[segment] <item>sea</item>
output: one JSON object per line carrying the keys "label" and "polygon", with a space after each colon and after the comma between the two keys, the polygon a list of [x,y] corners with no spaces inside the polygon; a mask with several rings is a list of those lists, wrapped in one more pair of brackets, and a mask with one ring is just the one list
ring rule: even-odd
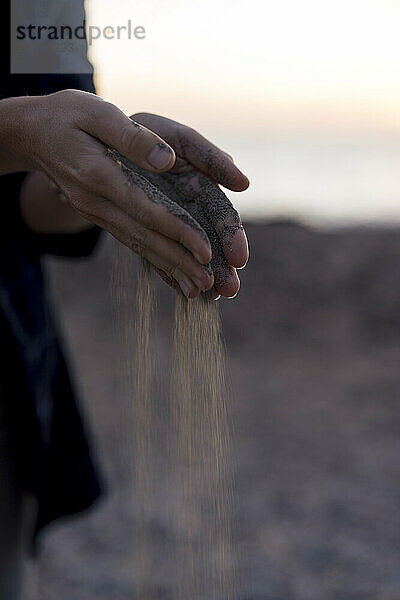
{"label": "sea", "polygon": [[347,133],[330,134],[297,132],[280,134],[275,133],[253,136],[220,136],[218,143],[233,155],[236,164],[247,174],[251,181],[250,189],[243,193],[227,193],[241,213],[244,219],[266,219],[289,218],[324,227],[339,226],[395,226],[400,223],[400,135]]}

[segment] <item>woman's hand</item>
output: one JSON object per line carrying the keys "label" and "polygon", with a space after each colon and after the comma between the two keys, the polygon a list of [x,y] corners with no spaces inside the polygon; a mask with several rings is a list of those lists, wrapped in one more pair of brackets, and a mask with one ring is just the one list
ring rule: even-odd
{"label": "woman's hand", "polygon": [[[247,243],[238,214],[216,186],[210,187],[210,181],[238,191],[248,187],[248,180],[235,166],[231,158],[193,130],[170,120],[142,113],[132,121],[115,106],[94,95],[74,90],[65,90],[48,96],[12,98],[0,101],[0,173],[22,170],[43,171],[58,187],[69,203],[83,218],[103,227],[128,247],[144,257],[168,279],[177,283],[186,296],[193,297],[215,285],[213,293],[231,296],[240,288],[235,268],[244,266],[248,256]],[[166,196],[167,178],[150,189],[142,179],[128,178],[109,154],[110,147],[134,165],[152,175],[169,171],[168,177],[179,177],[181,194]],[[212,256],[211,242],[214,254],[212,269],[208,266]],[[217,255],[226,257],[216,263]],[[185,204],[182,193],[189,202]]]}
{"label": "woman's hand", "polygon": [[170,169],[175,163],[175,153],[164,140],[144,126],[134,123],[115,106],[94,95],[74,90],[67,90],[42,97],[13,98],[0,101],[0,115],[2,126],[0,133],[0,173],[22,170],[44,171],[59,188],[73,208],[84,218],[103,227],[128,247],[148,259],[155,267],[169,273],[190,295],[196,287],[197,279],[205,290],[213,286],[213,277],[205,267],[211,258],[211,247],[206,234],[195,221],[178,218],[183,210],[172,202],[162,203],[148,196],[142,188],[129,181],[107,151],[110,146],[144,170],[158,173]]}
{"label": "woman's hand", "polygon": [[[213,291],[213,297],[220,295],[231,298],[239,291],[240,282],[235,269],[244,267],[248,259],[248,249],[247,240],[238,214],[229,200],[219,188],[218,184],[235,191],[243,191],[250,185],[247,178],[234,164],[231,157],[192,129],[163,117],[145,113],[140,113],[130,117],[158,134],[175,150],[176,158],[173,168],[162,174],[141,173],[169,198],[181,206],[194,217],[206,232],[211,243],[212,255],[211,266],[215,280]],[[170,283],[167,277],[163,277]]]}

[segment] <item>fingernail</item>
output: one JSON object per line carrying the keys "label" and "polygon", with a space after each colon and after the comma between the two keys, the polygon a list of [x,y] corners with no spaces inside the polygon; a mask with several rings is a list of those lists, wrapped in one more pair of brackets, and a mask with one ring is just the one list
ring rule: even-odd
{"label": "fingernail", "polygon": [[163,142],[159,142],[159,143],[155,145],[148,157],[148,163],[156,169],[162,169],[166,167],[171,163],[172,155],[170,148]]}
{"label": "fingernail", "polygon": [[185,282],[184,281],[180,281],[179,284],[183,294],[184,294],[184,296],[188,298],[189,296],[189,289]]}

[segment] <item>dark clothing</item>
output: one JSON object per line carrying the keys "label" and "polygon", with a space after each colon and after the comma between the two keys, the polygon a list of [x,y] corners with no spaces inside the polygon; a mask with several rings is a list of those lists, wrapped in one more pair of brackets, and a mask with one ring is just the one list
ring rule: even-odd
{"label": "dark clothing", "polygon": [[[100,490],[71,384],[52,317],[41,267],[41,257],[48,253],[72,257],[85,256],[91,253],[99,237],[99,229],[94,227],[82,233],[59,235],[34,235],[24,224],[19,213],[18,196],[25,174],[17,173],[0,177],[0,326],[2,363],[0,369],[0,403],[7,402],[14,428],[13,435],[19,470],[24,489],[33,492],[38,500],[38,515],[36,533],[45,525],[56,518],[85,509],[98,497]],[[6,38],[0,56],[0,98],[15,96],[45,94],[67,88],[72,88],[94,92],[92,75],[10,75],[8,42]],[[8,1],[0,10],[4,23],[8,24]]]}

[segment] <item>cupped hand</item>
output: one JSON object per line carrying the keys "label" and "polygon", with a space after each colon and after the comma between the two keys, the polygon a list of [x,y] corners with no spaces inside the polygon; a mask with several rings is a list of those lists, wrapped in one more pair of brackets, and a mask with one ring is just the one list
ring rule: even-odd
{"label": "cupped hand", "polygon": [[[115,106],[92,94],[73,90],[67,90],[47,96],[9,99],[0,102],[5,129],[0,134],[0,155],[5,157],[0,167],[10,169],[6,164],[6,159],[12,166],[11,170],[44,171],[58,187],[69,203],[82,217],[106,229],[121,242],[147,259],[156,268],[168,274],[177,281],[186,295],[195,294],[198,280],[204,289],[212,288],[214,279],[207,265],[211,258],[211,248],[207,235],[197,222],[172,201],[160,202],[142,187],[129,180],[109,154],[110,147],[121,153],[134,164],[148,172],[159,173],[171,168],[175,161],[175,152],[161,137],[144,126],[134,122]],[[8,154],[4,150],[8,144]]]}
{"label": "cupped hand", "polygon": [[[213,288],[213,293],[231,296],[237,292],[239,284],[235,269],[244,265],[247,259],[247,242],[238,215],[219,189],[217,183],[238,192],[248,187],[248,180],[234,164],[231,158],[193,130],[164,118],[141,113],[133,121],[114,105],[92,94],[73,90],[65,90],[48,96],[11,98],[0,101],[0,116],[2,123],[0,134],[0,173],[19,171],[43,171],[60,190],[70,204],[82,217],[104,228],[131,249],[144,257],[161,273],[178,284],[186,296],[195,298],[201,291]],[[148,180],[136,174],[136,178],[128,177],[110,156],[110,147],[149,176],[169,172],[157,186],[149,186]]]}
{"label": "cupped hand", "polygon": [[[196,220],[207,234],[212,250],[211,268],[214,276],[213,297],[219,296],[232,297],[239,291],[240,283],[236,269],[244,267],[248,259],[248,246],[246,236],[239,215],[217,184],[235,191],[243,191],[250,185],[247,178],[234,164],[232,158],[191,128],[162,117],[146,113],[139,113],[130,117],[160,135],[175,150],[176,158],[174,166],[167,172],[160,174],[140,172],[141,174],[164,193],[166,197],[178,204]],[[169,278],[163,277],[170,283]]]}

